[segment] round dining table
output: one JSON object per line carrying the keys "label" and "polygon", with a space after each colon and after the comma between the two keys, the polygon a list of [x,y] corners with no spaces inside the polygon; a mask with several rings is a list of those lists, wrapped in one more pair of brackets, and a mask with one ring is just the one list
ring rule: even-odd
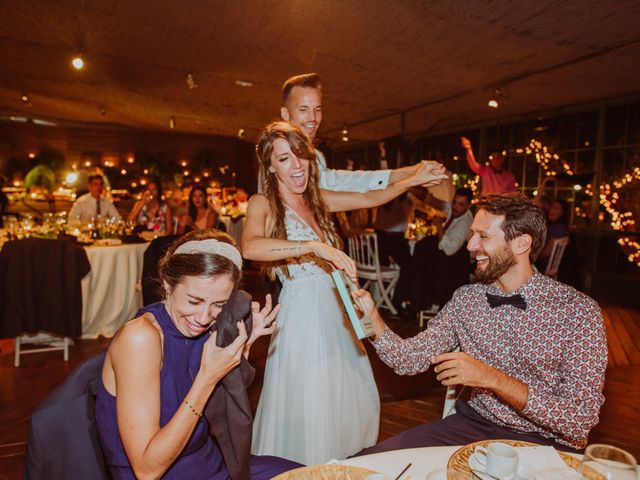
{"label": "round dining table", "polygon": [[144,253],[150,243],[139,243],[108,246],[89,246],[85,249],[91,268],[90,272],[81,281],[82,295],[82,338],[94,339],[100,336],[113,337],[122,324],[131,319],[142,305],[140,283],[142,271]]}
{"label": "round dining table", "polygon": [[434,471],[446,468],[449,458],[462,446],[439,446],[398,450],[350,458],[339,463],[343,465],[365,468],[374,471],[385,474],[393,479],[410,463],[411,465],[401,478],[406,480],[411,479],[425,479],[428,474]]}

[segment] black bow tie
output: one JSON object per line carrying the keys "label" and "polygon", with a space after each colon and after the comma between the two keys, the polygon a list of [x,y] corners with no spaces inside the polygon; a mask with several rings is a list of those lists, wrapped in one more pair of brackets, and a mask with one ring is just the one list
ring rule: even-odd
{"label": "black bow tie", "polygon": [[521,295],[517,294],[509,296],[503,296],[493,295],[489,293],[486,293],[488,304],[493,308],[497,307],[501,305],[512,305],[522,310],[525,310],[527,305],[525,298]]}

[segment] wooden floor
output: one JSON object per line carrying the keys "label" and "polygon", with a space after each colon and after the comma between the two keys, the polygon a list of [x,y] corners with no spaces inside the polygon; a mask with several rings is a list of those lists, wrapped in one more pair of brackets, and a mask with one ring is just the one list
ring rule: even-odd
{"label": "wooden floor", "polygon": [[[13,346],[11,340],[0,340],[0,479],[21,479],[30,414],[76,365],[106,347],[110,341],[101,337],[97,340],[79,340],[71,349],[69,362],[65,363],[60,352],[29,355],[24,357],[20,368],[13,368]],[[606,402],[601,412],[600,424],[591,432],[590,443],[608,443],[624,448],[640,459],[640,312],[605,303],[603,307],[609,342],[610,360],[605,387]],[[416,425],[440,418],[444,397],[444,388],[438,384],[432,372],[410,377],[397,376],[370,351],[370,357],[382,401],[382,410],[379,439],[383,440]],[[257,369],[256,381],[249,392],[255,409],[261,388],[267,345],[267,340],[257,343],[252,352],[252,359]],[[402,336],[410,336],[418,332],[417,323],[409,319],[389,319],[390,326]]]}

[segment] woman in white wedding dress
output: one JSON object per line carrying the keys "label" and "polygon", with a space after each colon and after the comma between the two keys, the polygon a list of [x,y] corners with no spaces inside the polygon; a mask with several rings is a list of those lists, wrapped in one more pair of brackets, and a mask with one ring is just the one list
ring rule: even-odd
{"label": "woman in white wedding dress", "polygon": [[363,193],[354,193],[320,190],[318,186],[318,168],[314,150],[300,129],[285,122],[272,122],[262,133],[256,149],[263,181],[263,194],[254,195],[249,202],[242,240],[243,255],[248,259],[267,262],[271,273],[277,275],[283,283],[278,318],[278,329],[271,339],[262,391],[253,429],[253,453],[276,455],[306,464],[323,463],[333,458],[345,458],[377,442],[380,404],[376,385],[364,346],[354,335],[330,275],[332,268],[342,268],[355,279],[355,263],[337,247],[339,242],[328,212],[372,207],[385,203],[413,186],[438,184],[445,177],[443,167],[435,162],[425,162],[413,177],[392,184],[387,189]]}

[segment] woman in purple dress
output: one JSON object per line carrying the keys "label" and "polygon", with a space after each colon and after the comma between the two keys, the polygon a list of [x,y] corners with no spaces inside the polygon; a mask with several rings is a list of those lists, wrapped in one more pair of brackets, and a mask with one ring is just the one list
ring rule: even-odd
{"label": "woman in purple dress", "polygon": [[[100,440],[113,478],[225,479],[230,476],[219,447],[209,433],[209,426],[202,412],[215,386],[248,355],[250,347],[259,336],[273,333],[278,306],[272,310],[269,296],[262,311],[256,301],[251,305],[253,328],[249,337],[243,322],[236,323],[240,334],[227,348],[216,347],[216,333],[210,333],[210,327],[240,281],[242,260],[229,235],[213,230],[199,230],[178,239],[169,249],[159,265],[159,275],[165,290],[165,300],[141,309],[138,317],[125,324],[112,341],[106,356],[96,403],[96,419]],[[251,457],[251,479],[266,479],[300,465],[273,457]]]}

